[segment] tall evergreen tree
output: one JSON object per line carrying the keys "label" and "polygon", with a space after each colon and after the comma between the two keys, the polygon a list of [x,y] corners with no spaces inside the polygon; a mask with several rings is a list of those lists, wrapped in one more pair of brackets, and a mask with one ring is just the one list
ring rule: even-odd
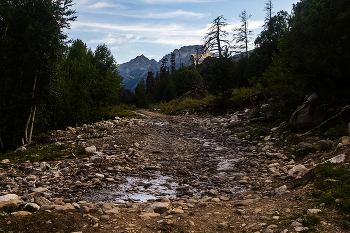
{"label": "tall evergreen tree", "polygon": [[146,82],[146,91],[151,94],[153,94],[154,87],[155,83],[155,80],[153,72],[149,71],[147,75]]}
{"label": "tall evergreen tree", "polygon": [[174,52],[172,52],[171,55],[171,73],[173,73],[175,71],[176,67],[176,63],[175,62],[176,56]]}
{"label": "tall evergreen tree", "polygon": [[62,55],[67,36],[63,32],[63,28],[69,28],[69,22],[75,19],[75,12],[70,9],[72,2],[71,0],[16,0],[1,1],[0,14],[0,100],[0,149],[8,149],[18,146],[21,142],[22,137],[24,142],[30,144],[35,121],[35,117],[42,109],[47,98],[50,93],[50,83],[54,79],[60,55]]}

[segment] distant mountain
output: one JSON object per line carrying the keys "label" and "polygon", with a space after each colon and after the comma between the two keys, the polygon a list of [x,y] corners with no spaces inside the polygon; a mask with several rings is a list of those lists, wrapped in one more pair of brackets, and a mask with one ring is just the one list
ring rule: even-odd
{"label": "distant mountain", "polygon": [[[164,56],[161,60],[157,62],[157,61],[153,59],[149,59],[143,55],[141,55],[129,61],[129,62],[118,65],[118,69],[121,75],[124,79],[124,83],[127,89],[134,90],[138,83],[144,78],[146,79],[148,71],[152,71],[155,75],[159,71],[163,59],[167,57],[168,61],[167,66],[170,67],[170,63],[171,53]],[[176,68],[177,70],[180,66],[180,59],[184,66],[189,66],[191,63],[190,59],[191,55],[196,55],[196,47],[200,47],[200,45],[195,45],[191,46],[185,46],[180,48],[173,51],[176,56],[175,60]],[[207,54],[207,56],[211,54]]]}

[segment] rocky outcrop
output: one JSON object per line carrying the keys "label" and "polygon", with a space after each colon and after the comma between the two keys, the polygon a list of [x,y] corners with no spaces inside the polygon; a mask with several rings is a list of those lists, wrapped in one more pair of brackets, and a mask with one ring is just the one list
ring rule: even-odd
{"label": "rocky outcrop", "polygon": [[295,110],[290,119],[290,124],[292,127],[299,128],[303,128],[312,127],[317,125],[321,123],[326,119],[327,115],[326,110],[321,106],[319,106],[318,98],[316,94],[313,94],[308,97],[306,101]]}

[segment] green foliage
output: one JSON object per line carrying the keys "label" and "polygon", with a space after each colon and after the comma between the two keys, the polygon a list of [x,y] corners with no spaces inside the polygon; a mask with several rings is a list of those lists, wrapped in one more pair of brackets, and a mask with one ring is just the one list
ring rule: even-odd
{"label": "green foliage", "polygon": [[27,205],[24,209],[23,207],[23,211],[32,212],[38,211],[37,210],[37,209],[30,205]]}
{"label": "green foliage", "polygon": [[18,1],[2,1],[0,9],[1,20],[0,21],[0,36],[1,40],[0,53],[0,143],[1,150],[12,149],[20,144],[24,134],[28,118],[32,116],[34,109],[42,105],[46,100],[51,91],[50,86],[51,81],[55,78],[55,74],[57,70],[57,63],[62,54],[67,36],[63,33],[63,29],[69,27],[69,22],[75,19],[75,12],[69,9],[72,5],[72,0],[60,0],[56,1],[46,0],[39,1],[35,0],[20,0]]}
{"label": "green foliage", "polygon": [[173,79],[170,77],[161,79],[157,82],[156,82],[154,90],[154,97],[156,101],[156,102],[165,101],[169,101],[175,98],[176,96],[176,88]]}
{"label": "green foliage", "polygon": [[349,59],[350,53],[348,45],[350,41],[349,31],[344,29],[350,20],[350,5],[349,1],[343,0],[338,1],[324,0],[304,0],[294,5],[293,10],[294,14],[291,20],[291,28],[284,33],[279,46],[281,52],[278,57],[274,58],[273,64],[265,74],[264,77],[268,79],[269,85],[275,89],[275,93],[284,93],[284,97],[292,97],[299,93],[303,95],[310,93],[315,92],[325,100],[330,101],[344,99],[348,99],[349,88],[350,81],[347,77],[349,76]]}
{"label": "green foliage", "polygon": [[168,103],[166,102],[161,102],[157,104],[150,105],[150,110],[159,109],[161,113],[168,114],[176,114],[181,112],[186,109],[197,109],[199,110],[205,108],[205,107],[214,105],[215,101],[215,97],[212,95],[207,95],[207,96],[200,98],[202,97],[194,98],[184,98],[180,100],[174,100]]}
{"label": "green foliage", "polygon": [[[240,102],[244,100],[250,96],[252,96],[255,94],[261,91],[262,87],[258,85],[257,86],[247,87],[234,88],[232,92],[232,95],[230,99],[229,100],[230,103]],[[252,101],[254,97],[251,97],[250,101],[251,99]]]}
{"label": "green foliage", "polygon": [[195,87],[202,87],[203,85],[203,80],[200,74],[192,67],[181,67],[181,68],[171,73],[170,77],[173,79],[176,89],[177,96],[180,96]]}
{"label": "green foliage", "polygon": [[201,67],[200,72],[203,78],[206,89],[212,94],[219,97],[225,102],[230,96],[234,87],[238,85],[239,80],[235,79],[234,70],[234,63],[231,58],[222,56],[218,58],[209,57],[205,59]]}
{"label": "green foliage", "polygon": [[101,111],[101,116],[102,114],[103,119],[114,119],[115,117],[126,118],[135,118],[139,116],[132,111],[135,111],[137,109],[135,105],[119,104],[121,105],[109,106],[103,107]]}
{"label": "green foliage", "polygon": [[298,157],[302,157],[306,155],[311,153],[315,153],[318,150],[316,146],[310,146],[306,147],[306,148],[302,150],[296,151],[293,153]]}
{"label": "green foliage", "polygon": [[22,163],[26,161],[34,162],[39,161],[54,161],[66,159],[69,156],[73,155],[79,158],[87,156],[85,149],[80,146],[74,145],[61,145],[57,146],[57,145],[52,144],[50,145],[33,145],[29,147],[24,151],[13,151],[5,153],[0,154],[0,160],[6,159],[10,159],[13,163]]}
{"label": "green foliage", "polygon": [[146,87],[143,80],[141,80],[138,84],[135,89],[135,93],[136,105],[138,108],[146,108],[148,107],[148,103],[147,96]]}
{"label": "green foliage", "polygon": [[0,209],[0,212],[11,213],[17,211],[17,205],[15,204],[10,204],[5,206]]}
{"label": "green foliage", "polygon": [[315,183],[315,187],[320,191],[318,195],[320,195],[327,204],[332,204],[336,206],[341,212],[348,213],[350,212],[350,170],[342,164],[323,163],[317,166],[314,170],[314,174],[317,180]]}
{"label": "green foliage", "polygon": [[301,223],[302,223],[303,227],[306,227],[315,226],[319,224],[320,224],[321,220],[318,216],[314,215],[306,215],[303,219]]}

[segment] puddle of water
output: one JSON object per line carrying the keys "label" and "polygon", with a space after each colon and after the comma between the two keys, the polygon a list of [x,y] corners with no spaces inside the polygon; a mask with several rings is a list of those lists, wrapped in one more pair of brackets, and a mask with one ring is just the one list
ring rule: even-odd
{"label": "puddle of water", "polygon": [[163,126],[171,124],[168,122],[161,122],[159,123],[155,123],[155,125],[159,126]]}
{"label": "puddle of water", "polygon": [[174,199],[176,198],[176,193],[175,189],[179,186],[177,183],[166,181],[171,178],[167,176],[159,176],[154,179],[147,179],[136,177],[127,177],[126,182],[120,185],[111,185],[100,190],[93,191],[90,195],[86,195],[83,199],[89,202],[96,202],[100,201],[109,202],[145,202],[151,199],[165,198]]}

